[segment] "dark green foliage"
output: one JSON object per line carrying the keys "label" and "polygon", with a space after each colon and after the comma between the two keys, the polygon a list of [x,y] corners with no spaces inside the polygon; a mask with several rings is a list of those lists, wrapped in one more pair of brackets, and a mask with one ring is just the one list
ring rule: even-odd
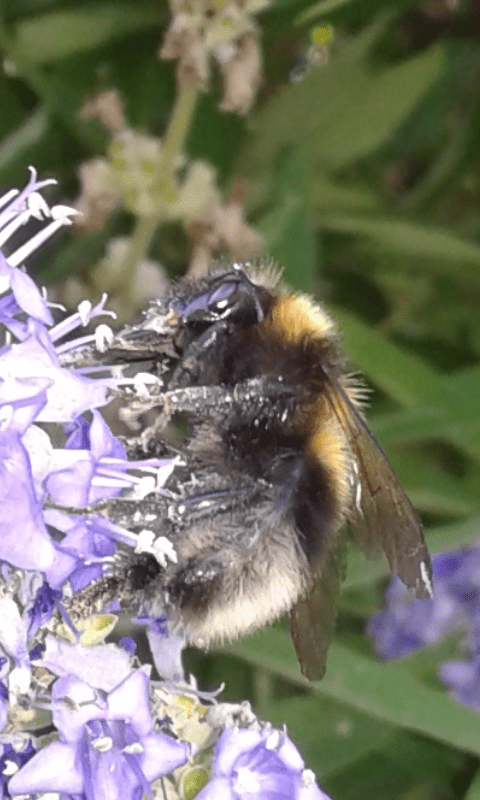
{"label": "dark green foliage", "polygon": [[[218,84],[200,101],[188,139],[188,156],[207,160],[215,167],[222,192],[246,180],[246,210],[249,220],[265,238],[267,249],[284,268],[289,284],[322,298],[338,320],[350,358],[375,389],[369,421],[420,513],[435,524],[426,531],[433,552],[463,546],[476,539],[480,529],[480,85],[479,19],[474,2],[414,4],[400,0],[279,0],[258,17],[267,75],[248,119],[218,111]],[[224,679],[240,701],[249,690],[261,716],[278,724],[285,722],[324,789],[336,800],[390,799],[435,800],[480,799],[480,715],[452,701],[436,676],[436,665],[456,651],[458,640],[395,664],[382,664],[359,633],[368,614],[382,604],[377,582],[387,575],[387,566],[352,555],[340,609],[339,635],[330,652],[325,679],[309,687],[300,674],[288,634],[279,626],[229,647],[230,658],[192,654],[192,670],[208,689]],[[60,186],[50,194],[67,203],[77,192],[77,166],[106,150],[107,136],[98,124],[79,119],[78,113],[90,93],[115,86],[124,97],[127,120],[134,128],[162,136],[175,98],[174,64],[155,59],[162,32],[171,17],[167,3],[70,0],[3,0],[0,12],[0,44],[4,57],[16,63],[17,75],[0,74],[0,186],[22,185],[28,164],[35,164],[41,177],[56,176]],[[130,215],[121,213],[110,220],[108,229],[83,240],[64,235],[34,267],[46,284],[90,271],[103,253],[109,235],[129,231]],[[171,224],[156,234],[151,254],[176,274],[187,259],[185,233]],[[332,24],[333,36],[322,58],[299,83],[289,83],[289,73],[307,49],[313,29]]]}

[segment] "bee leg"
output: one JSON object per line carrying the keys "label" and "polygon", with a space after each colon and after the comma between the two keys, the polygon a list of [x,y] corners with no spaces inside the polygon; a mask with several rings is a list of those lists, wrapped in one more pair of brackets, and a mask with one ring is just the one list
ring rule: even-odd
{"label": "bee leg", "polygon": [[242,485],[230,486],[213,491],[190,495],[181,499],[174,505],[170,505],[168,512],[169,519],[175,523],[181,523],[190,525],[204,519],[214,517],[219,514],[235,510],[243,506],[247,501],[251,504],[261,496],[265,487],[246,481]]}
{"label": "bee leg", "polygon": [[202,335],[201,333],[187,348],[180,362],[176,367],[169,382],[169,388],[185,387],[197,383],[199,376],[200,366],[203,362],[202,357],[205,352],[217,345],[219,337],[225,334],[228,330],[229,326],[225,321],[220,321],[210,326]]}
{"label": "bee leg", "polygon": [[149,443],[161,436],[173,414],[189,414],[197,420],[208,420],[212,415],[220,422],[229,417],[236,406],[248,406],[249,416],[261,415],[269,403],[276,402],[284,405],[299,401],[299,389],[275,379],[263,377],[247,379],[231,388],[216,385],[188,386],[148,397],[136,398],[129,401],[128,412],[124,409],[122,419],[133,426],[141,415],[158,408],[158,415],[153,423],[143,430],[137,440],[147,453]]}
{"label": "bee leg", "polygon": [[229,415],[234,404],[248,404],[252,411],[259,409],[268,402],[282,400],[288,401],[298,397],[299,392],[298,388],[267,377],[248,379],[237,384],[230,389],[216,385],[198,386],[192,386],[165,392],[155,398],[155,405],[162,405],[166,415],[170,416],[175,413],[183,413],[192,414],[199,417],[207,416],[211,413]]}
{"label": "bee leg", "polygon": [[236,384],[233,390],[233,399],[238,403],[245,404],[256,403],[262,405],[268,402],[282,400],[289,400],[299,395],[299,390],[297,386],[289,385],[278,379],[263,376],[259,378],[252,378]]}
{"label": "bee leg", "polygon": [[220,386],[193,386],[166,392],[158,397],[158,405],[163,405],[163,413],[169,417],[176,413],[181,413],[192,414],[199,417],[206,416],[213,411],[220,413],[224,410],[230,410],[234,401],[234,397],[232,391]]}
{"label": "bee leg", "polygon": [[159,410],[152,424],[145,428],[136,439],[145,452],[148,452],[149,441],[159,438],[173,415],[177,413],[188,413],[198,418],[207,417],[214,409],[220,414],[232,406],[233,400],[232,392],[220,386],[195,386],[158,394],[153,394],[128,398],[128,404],[121,411],[121,419],[132,429],[138,429],[140,420],[145,414],[154,410]]}
{"label": "bee leg", "polygon": [[213,597],[218,594],[225,568],[225,561],[213,552],[206,551],[198,554],[193,558],[180,570],[176,572],[166,586],[170,603],[176,612],[180,611],[182,617],[185,612],[189,615],[200,615],[206,610]]}

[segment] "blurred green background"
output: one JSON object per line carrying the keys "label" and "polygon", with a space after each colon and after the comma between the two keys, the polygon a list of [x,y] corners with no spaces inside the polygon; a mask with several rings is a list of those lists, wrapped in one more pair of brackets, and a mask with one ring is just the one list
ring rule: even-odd
{"label": "blurred green background", "polygon": [[[369,421],[425,522],[432,552],[464,546],[478,537],[480,512],[480,5],[476,0],[413,2],[406,0],[276,0],[256,18],[263,50],[264,74],[255,104],[246,117],[218,111],[220,91],[216,74],[198,101],[186,142],[186,155],[211,163],[224,197],[235,186],[243,186],[246,219],[264,238],[265,250],[284,266],[288,282],[321,298],[339,322],[348,354],[374,389]],[[312,688],[301,678],[286,626],[281,624],[214,654],[188,653],[188,666],[206,689],[226,681],[225,697],[237,701],[249,697],[260,716],[287,727],[325,791],[337,800],[480,798],[480,715],[453,702],[436,676],[437,663],[457,653],[458,641],[448,641],[395,664],[382,664],[363,631],[367,617],[381,607],[386,565],[366,562],[353,552],[339,606],[338,634],[330,653],[326,678]],[[49,193],[58,202],[71,202],[79,192],[78,169],[83,162],[105,152],[109,137],[98,123],[78,116],[89,95],[114,86],[123,98],[127,121],[135,130],[161,136],[167,127],[176,95],[174,63],[158,61],[157,51],[171,14],[166,1],[106,2],[63,0],[0,0],[0,38],[4,66],[0,76],[0,188],[23,185],[28,164],[36,165],[40,178],[55,177],[59,186]],[[99,231],[64,233],[35,258],[32,270],[47,287],[77,276],[95,295],[102,280],[91,278],[112,236],[128,234],[135,220],[120,204]],[[184,273],[192,246],[180,223],[158,224],[148,255],[173,276]]]}

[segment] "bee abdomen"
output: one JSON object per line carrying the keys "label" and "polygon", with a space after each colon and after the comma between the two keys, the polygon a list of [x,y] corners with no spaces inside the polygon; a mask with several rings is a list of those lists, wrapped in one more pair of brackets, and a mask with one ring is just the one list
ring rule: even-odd
{"label": "bee abdomen", "polygon": [[329,535],[339,525],[339,504],[337,494],[328,472],[319,461],[306,458],[303,463],[292,499],[292,511],[295,527],[299,533],[299,542],[313,572],[318,567],[325,549],[326,541]]}

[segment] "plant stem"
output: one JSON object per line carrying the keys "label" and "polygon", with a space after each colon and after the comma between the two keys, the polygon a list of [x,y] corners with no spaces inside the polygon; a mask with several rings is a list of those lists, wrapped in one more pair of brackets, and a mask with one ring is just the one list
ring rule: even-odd
{"label": "plant stem", "polygon": [[[166,192],[175,191],[174,182],[174,171],[177,158],[182,154],[187,136],[190,128],[199,94],[199,88],[191,86],[182,89],[177,97],[162,144],[162,157],[158,165],[154,182]],[[119,271],[118,284],[118,298],[128,304],[131,282],[138,262],[147,254],[158,224],[161,220],[160,214],[159,217],[137,218],[131,239],[130,248]]]}
{"label": "plant stem", "polygon": [[159,166],[157,177],[160,181],[165,176],[170,176],[174,171],[176,157],[181,154],[187,136],[189,131],[199,94],[199,89],[195,86],[190,86],[182,89],[176,101],[167,130],[162,142],[162,159]]}

